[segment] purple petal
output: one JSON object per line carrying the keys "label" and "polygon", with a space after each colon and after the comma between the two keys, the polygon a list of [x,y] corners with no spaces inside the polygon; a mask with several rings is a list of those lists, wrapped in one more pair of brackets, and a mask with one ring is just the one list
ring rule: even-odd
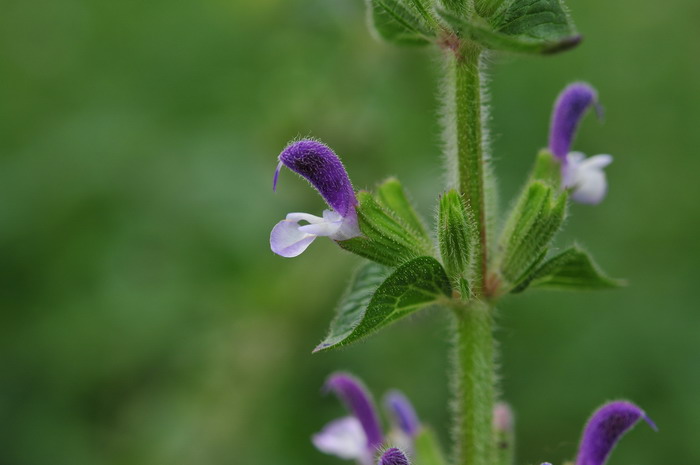
{"label": "purple petal", "polygon": [[619,439],[642,418],[656,431],[656,427],[640,408],[633,404],[625,401],[616,401],[607,404],[598,409],[589,420],[585,428],[580,445],[576,465],[603,465]]}
{"label": "purple petal", "polygon": [[[330,207],[345,217],[354,212],[354,208],[357,202],[351,182],[343,165],[335,153],[327,146],[317,141],[308,139],[290,143],[279,156],[280,162],[309,181],[319,192]],[[277,172],[274,183],[276,186]]]}
{"label": "purple petal", "polygon": [[325,388],[333,391],[343,400],[347,407],[360,422],[367,437],[367,448],[373,450],[381,445],[383,441],[381,429],[376,411],[371,397],[361,382],[352,376],[344,373],[338,373],[330,376],[326,383]]}
{"label": "purple petal", "polygon": [[284,164],[280,161],[277,166],[275,172],[273,179],[273,192],[277,191],[276,190],[276,187],[281,169],[283,165]]}
{"label": "purple petal", "polygon": [[579,123],[588,108],[597,101],[597,93],[592,87],[584,83],[573,83],[566,87],[559,95],[555,104],[551,124],[549,142],[549,148],[551,152],[563,162],[566,163],[566,156],[569,152]]}
{"label": "purple petal", "polygon": [[398,390],[393,390],[388,393],[385,398],[385,405],[401,430],[409,436],[414,437],[417,435],[420,429],[420,422],[412,405],[408,399]]}
{"label": "purple petal", "polygon": [[383,454],[378,462],[378,465],[409,465],[409,461],[403,452],[396,448],[390,448]]}

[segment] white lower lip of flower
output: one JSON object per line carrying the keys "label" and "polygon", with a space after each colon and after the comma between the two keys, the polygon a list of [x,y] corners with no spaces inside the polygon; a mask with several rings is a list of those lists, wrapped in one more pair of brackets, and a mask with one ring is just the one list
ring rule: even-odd
{"label": "white lower lip of flower", "polygon": [[371,456],[367,449],[367,438],[361,425],[358,419],[352,416],[348,416],[332,421],[325,426],[322,431],[312,436],[312,441],[315,447],[322,452],[348,460],[357,460],[361,463],[372,463]]}
{"label": "white lower lip of flower", "polygon": [[[354,216],[342,217],[339,213],[329,210],[324,210],[322,218],[311,214],[298,212],[288,214],[286,218],[277,224],[271,232],[270,243],[272,251],[279,255],[289,258],[299,256],[318,236],[326,236],[337,241],[346,240],[361,235]],[[299,225],[300,220],[309,223],[304,225]]]}
{"label": "white lower lip of flower", "polygon": [[593,156],[586,159],[584,153],[576,152],[570,152],[567,157],[567,161],[562,170],[562,183],[563,187],[572,190],[572,199],[580,203],[591,204],[597,204],[601,202],[607,193],[607,181],[603,168],[612,163],[612,156],[606,154]]}

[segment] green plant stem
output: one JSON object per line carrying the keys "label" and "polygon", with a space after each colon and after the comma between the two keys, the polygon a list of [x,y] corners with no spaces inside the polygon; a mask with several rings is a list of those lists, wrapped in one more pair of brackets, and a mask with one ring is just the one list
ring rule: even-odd
{"label": "green plant stem", "polygon": [[486,299],[487,255],[487,239],[484,188],[484,174],[485,170],[482,104],[481,47],[471,43],[462,43],[448,54],[448,99],[446,106],[448,146],[452,149],[452,160],[457,170],[457,184],[475,223],[471,244],[474,260],[469,278],[474,296],[462,296],[462,301],[455,299],[456,331],[453,378],[453,404],[455,419],[455,465],[493,465],[496,458],[496,453],[492,419],[495,400],[495,382],[494,341],[492,333],[493,310]]}
{"label": "green plant stem", "polygon": [[492,334],[492,310],[487,303],[477,302],[456,309],[456,325],[457,329],[454,359],[454,394],[453,414],[456,418],[455,433],[456,452],[454,465],[493,465],[496,458],[493,428],[493,410],[495,403],[495,380],[494,342]]}
{"label": "green plant stem", "polygon": [[484,146],[482,120],[481,73],[480,67],[482,50],[476,44],[463,44],[459,49],[449,55],[449,98],[453,100],[448,102],[448,122],[447,133],[455,150],[459,190],[464,197],[473,217],[475,227],[473,244],[474,250],[474,272],[472,288],[477,297],[483,297],[487,263],[487,239],[484,200]]}

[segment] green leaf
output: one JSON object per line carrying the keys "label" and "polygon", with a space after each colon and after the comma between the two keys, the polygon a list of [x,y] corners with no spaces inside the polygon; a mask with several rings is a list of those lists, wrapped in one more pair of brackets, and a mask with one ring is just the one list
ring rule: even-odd
{"label": "green leaf", "polygon": [[349,305],[344,298],[338,315],[331,326],[331,330],[325,340],[315,348],[314,352],[343,346],[363,338],[385,326],[422,308],[435,303],[451,295],[451,287],[445,271],[437,260],[431,257],[418,257],[397,268],[383,283],[377,287],[365,309],[362,305],[366,299],[368,287],[375,284],[378,274],[365,280],[368,286],[361,286],[366,291],[360,291],[360,286],[353,284],[348,295],[354,303]]}
{"label": "green leaf", "polygon": [[466,0],[441,0],[437,3],[441,4],[444,9],[458,16],[467,16],[468,10],[467,12],[469,2]]}
{"label": "green leaf", "polygon": [[415,465],[448,465],[437,438],[433,430],[427,427],[423,426],[414,441],[415,455],[413,463]]}
{"label": "green leaf", "polygon": [[[373,296],[377,289],[390,273],[390,268],[371,262],[365,262],[358,268],[337,307],[335,317],[331,323],[329,332],[324,341],[331,341],[342,340],[346,337],[362,318]],[[319,345],[313,352],[321,350]]]}
{"label": "green leaf", "polygon": [[577,45],[581,39],[579,35],[569,35],[558,37],[537,37],[538,29],[534,30],[532,34],[511,34],[496,29],[481,17],[475,17],[468,21],[444,11],[438,10],[438,14],[457,32],[463,37],[467,38],[479,43],[489,49],[509,52],[531,54],[550,54],[566,50]]}
{"label": "green leaf", "polygon": [[397,179],[392,177],[386,180],[377,187],[377,199],[384,207],[392,212],[396,217],[404,222],[407,227],[412,228],[417,233],[429,241],[430,239],[423,221],[418,215],[408,198],[401,184]]}
{"label": "green leaf", "polygon": [[513,0],[492,19],[492,23],[499,32],[512,36],[528,38],[545,42],[554,43],[576,35],[576,31],[567,11],[561,0]]}
{"label": "green leaf", "polygon": [[499,243],[499,266],[501,274],[508,283],[516,284],[522,281],[523,275],[527,275],[544,257],[551,240],[561,227],[566,214],[566,205],[567,197],[566,193],[556,194],[555,189],[539,181],[535,181],[529,184],[520,197],[515,207],[511,213]]}
{"label": "green leaf", "polygon": [[432,245],[426,236],[420,235],[407,226],[391,212],[382,206],[369,192],[362,191],[357,194],[359,204],[356,208],[360,230],[363,236],[337,242],[341,247],[353,253],[388,266],[397,266],[421,255],[433,255]]}
{"label": "green leaf", "polygon": [[616,288],[625,285],[624,281],[609,278],[597,265],[587,252],[576,246],[574,246],[550,259],[525,278],[512,292],[520,292],[529,287],[570,290],[592,290]]}
{"label": "green leaf", "polygon": [[398,0],[367,0],[368,9],[372,25],[380,37],[389,42],[404,45],[423,45],[429,43],[434,34],[421,17],[421,12],[417,11],[415,6],[407,6]]}
{"label": "green leaf", "polygon": [[460,276],[469,268],[471,245],[471,236],[470,232],[473,228],[468,216],[461,196],[456,190],[452,189],[440,197],[438,224],[438,239],[441,256],[450,277]]}

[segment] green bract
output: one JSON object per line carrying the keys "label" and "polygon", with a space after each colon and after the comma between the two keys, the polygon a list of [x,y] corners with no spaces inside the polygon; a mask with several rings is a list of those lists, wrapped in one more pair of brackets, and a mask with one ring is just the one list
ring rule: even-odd
{"label": "green bract", "polygon": [[[433,246],[424,229],[416,230],[416,224],[420,225],[420,221],[415,215],[399,186],[398,190],[395,186],[384,188],[385,194],[382,198],[387,202],[383,204],[368,192],[359,192],[357,197],[359,202],[357,209],[358,220],[362,236],[338,242],[341,247],[363,257],[384,265],[393,267],[419,256],[433,254]],[[398,207],[397,211],[390,207]]]}
{"label": "green bract", "polygon": [[440,197],[438,224],[438,239],[441,256],[449,276],[453,279],[463,277],[469,266],[471,259],[470,253],[471,231],[473,228],[460,195],[456,190],[452,189]]}
{"label": "green bract", "polygon": [[566,214],[567,197],[565,193],[560,194],[553,188],[539,181],[534,181],[526,187],[515,206],[510,214],[499,243],[498,269],[505,282],[514,285],[520,282],[527,276],[528,272],[542,260],[552,239],[561,226]]}
{"label": "green bract", "polygon": [[415,438],[415,460],[416,465],[446,465],[447,463],[437,438],[433,430],[428,427],[423,426],[418,434]]}

